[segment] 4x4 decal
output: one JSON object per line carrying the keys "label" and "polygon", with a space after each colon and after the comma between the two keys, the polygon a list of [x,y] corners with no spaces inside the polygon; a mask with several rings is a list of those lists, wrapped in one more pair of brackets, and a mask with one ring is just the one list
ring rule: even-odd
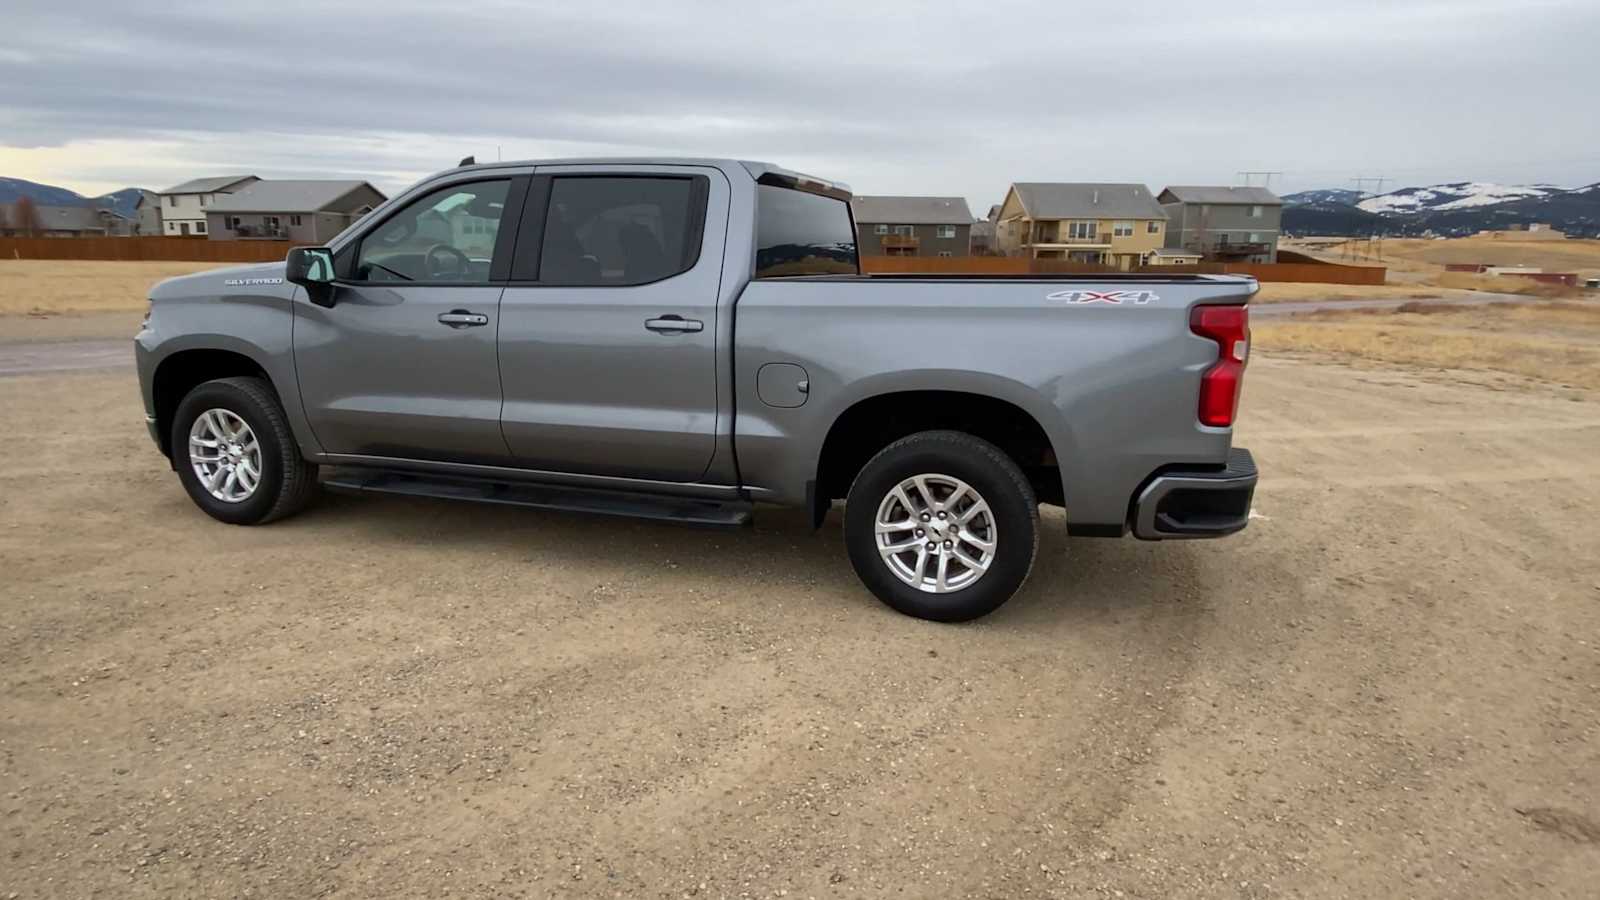
{"label": "4x4 decal", "polygon": [[1152,291],[1144,290],[1117,290],[1105,291],[1069,290],[1054,292],[1046,295],[1046,299],[1060,301],[1070,304],[1080,305],[1096,303],[1105,303],[1117,305],[1127,302],[1142,305],[1157,301],[1160,297]]}

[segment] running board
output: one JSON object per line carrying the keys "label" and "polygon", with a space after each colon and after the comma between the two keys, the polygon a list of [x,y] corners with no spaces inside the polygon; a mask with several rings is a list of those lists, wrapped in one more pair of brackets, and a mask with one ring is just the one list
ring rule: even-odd
{"label": "running board", "polygon": [[468,501],[720,527],[748,526],[753,518],[753,506],[749,502],[706,500],[686,497],[538,484],[527,484],[431,475],[380,469],[341,468],[322,481],[324,487],[340,491],[365,492]]}

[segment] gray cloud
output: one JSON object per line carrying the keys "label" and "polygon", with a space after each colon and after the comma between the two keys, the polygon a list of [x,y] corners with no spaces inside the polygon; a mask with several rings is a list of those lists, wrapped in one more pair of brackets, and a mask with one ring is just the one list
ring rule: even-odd
{"label": "gray cloud", "polygon": [[1239,169],[1284,169],[1287,187],[1340,185],[1356,174],[1386,174],[1405,183],[1467,178],[1578,184],[1600,180],[1600,118],[1592,115],[1591,49],[1600,35],[1600,8],[1591,2],[1451,3],[1135,2],[1107,8],[1005,2],[932,6],[847,3],[478,3],[459,5],[400,2],[164,5],[13,1],[6,17],[13,33],[0,54],[0,146],[53,147],[88,141],[179,148],[168,158],[96,159],[61,179],[181,181],[199,164],[278,175],[368,175],[392,187],[471,152],[512,156],[628,152],[754,156],[848,181],[860,192],[965,193],[980,212],[1014,179],[1230,182]]}

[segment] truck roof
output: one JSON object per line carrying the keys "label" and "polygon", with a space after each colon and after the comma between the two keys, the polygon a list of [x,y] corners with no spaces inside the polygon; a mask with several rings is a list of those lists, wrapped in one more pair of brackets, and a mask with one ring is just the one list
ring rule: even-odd
{"label": "truck roof", "polygon": [[622,156],[618,157],[579,157],[513,160],[477,163],[456,167],[446,171],[551,165],[694,165],[714,167],[726,170],[736,167],[742,168],[749,173],[752,179],[758,181],[765,175],[826,186],[838,192],[849,195],[850,187],[843,183],[789,170],[768,162],[724,158],[649,156]]}

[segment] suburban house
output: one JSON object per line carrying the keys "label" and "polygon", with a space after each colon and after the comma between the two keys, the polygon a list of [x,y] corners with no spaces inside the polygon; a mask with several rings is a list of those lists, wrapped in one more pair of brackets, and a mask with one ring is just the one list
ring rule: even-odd
{"label": "suburban house", "polygon": [[851,201],[858,234],[858,251],[862,256],[875,255],[940,257],[967,256],[970,251],[970,233],[974,220],[965,200],[957,197],[900,196],[856,196]]}
{"label": "suburban house", "polygon": [[1170,219],[1165,247],[1195,251],[1212,260],[1270,263],[1275,261],[1281,226],[1282,200],[1263,187],[1170,186],[1157,197]]}
{"label": "suburban house", "polygon": [[1001,205],[996,228],[996,244],[1003,255],[1107,265],[1127,269],[1141,264],[1149,252],[1164,245],[1167,215],[1144,185],[1125,183],[1013,183]]}
{"label": "suburban house", "polygon": [[259,180],[236,192],[220,197],[206,211],[208,237],[215,240],[256,239],[290,241],[297,244],[322,245],[388,198],[367,182],[347,180]]}
{"label": "suburban house", "polygon": [[994,223],[986,220],[978,220],[971,226],[969,245],[972,255],[986,256],[994,255]]}
{"label": "suburban house", "polygon": [[992,256],[1000,253],[996,245],[996,224],[999,216],[1000,204],[994,204],[989,208],[986,218],[973,223],[970,241],[972,255]]}
{"label": "suburban house", "polygon": [[256,175],[238,175],[194,179],[158,192],[162,209],[163,234],[171,236],[203,235],[207,233],[206,210],[220,198],[260,180]]}
{"label": "suburban house", "polygon": [[154,192],[140,189],[140,199],[135,203],[132,227],[132,234],[144,236],[163,235],[161,205],[161,197]]}
{"label": "suburban house", "polygon": [[1150,266],[1194,265],[1201,262],[1203,258],[1200,252],[1177,248],[1157,248],[1146,253],[1143,265]]}
{"label": "suburban house", "polygon": [[102,236],[126,234],[129,226],[126,219],[109,209],[84,206],[32,205],[32,223],[23,223],[23,204],[0,204],[0,236],[69,237]]}

